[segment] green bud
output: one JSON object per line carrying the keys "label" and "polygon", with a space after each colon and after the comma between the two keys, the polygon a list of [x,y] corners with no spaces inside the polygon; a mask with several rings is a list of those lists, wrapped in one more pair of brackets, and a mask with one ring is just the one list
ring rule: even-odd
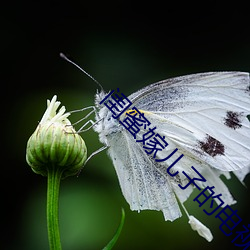
{"label": "green bud", "polygon": [[27,145],[26,158],[27,162],[35,173],[47,176],[48,172],[50,168],[58,168],[59,171],[62,171],[62,177],[65,177],[77,174],[86,160],[87,156],[87,149],[83,140],[79,134],[77,134],[70,122],[67,118],[71,113],[65,113],[66,110],[64,106],[56,113],[56,112],[61,102],[56,101],[57,96],[54,96],[51,101],[47,100],[47,109],[44,114],[41,121],[34,132],[29,139]]}

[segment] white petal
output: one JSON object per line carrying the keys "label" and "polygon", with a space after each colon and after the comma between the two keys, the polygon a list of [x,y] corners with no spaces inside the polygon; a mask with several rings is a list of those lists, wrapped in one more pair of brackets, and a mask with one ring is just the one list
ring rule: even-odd
{"label": "white petal", "polygon": [[47,100],[47,108],[40,122],[40,124],[43,124],[47,122],[59,122],[64,124],[71,125],[70,121],[66,118],[71,114],[69,113],[65,113],[66,111],[66,109],[63,105],[57,113],[57,110],[62,102],[57,101],[57,97],[58,96],[54,95],[51,101]]}
{"label": "white petal", "polygon": [[190,224],[192,229],[198,232],[198,234],[204,238],[209,242],[212,241],[213,237],[213,236],[209,229],[193,216],[189,216],[189,224]]}

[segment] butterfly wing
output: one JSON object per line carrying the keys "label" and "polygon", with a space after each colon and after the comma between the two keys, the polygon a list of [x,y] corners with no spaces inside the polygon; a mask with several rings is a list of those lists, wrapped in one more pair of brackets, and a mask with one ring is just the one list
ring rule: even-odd
{"label": "butterfly wing", "polygon": [[[146,111],[145,115],[152,123],[156,125],[157,129],[161,134],[165,134],[167,138],[173,142],[179,147],[185,149],[191,156],[202,160],[212,167],[216,168],[223,171],[232,171],[250,167],[249,154],[250,156],[250,124],[246,116],[250,113],[250,92],[249,77],[248,73],[236,72],[211,72],[191,75],[165,80],[148,86],[142,89],[128,97],[139,110]],[[238,178],[243,179],[246,171],[238,171]]]}
{"label": "butterfly wing", "polygon": [[[165,219],[172,221],[181,216],[176,196],[182,204],[190,195],[194,187],[190,185],[184,190],[180,189],[179,185],[186,186],[189,181],[182,173],[183,169],[191,178],[196,177],[191,168],[193,165],[206,179],[206,185],[202,182],[198,185],[204,188],[208,185],[221,193],[225,204],[231,205],[235,202],[226,186],[219,177],[222,173],[229,179],[228,171],[234,171],[241,181],[249,171],[250,135],[249,122],[246,117],[250,112],[249,79],[247,73],[233,72],[212,73],[198,74],[175,78],[159,82],[146,87],[128,97],[136,108],[145,113],[145,117],[156,127],[156,132],[165,137],[168,145],[164,150],[157,152],[157,158],[161,159],[170,154],[177,147],[179,154],[185,155],[172,170],[179,173],[172,177],[167,173],[167,169],[175,159],[175,155],[163,162],[158,162],[145,152],[142,144],[136,141],[126,129],[121,129],[109,120],[110,113],[101,114],[105,109],[101,111],[98,119],[102,118],[107,121],[96,125],[95,129],[99,134],[100,140],[109,146],[108,152],[114,164],[123,194],[132,210],[139,210],[150,209],[163,211]],[[136,139],[142,139],[143,129]]]}
{"label": "butterfly wing", "polygon": [[[178,185],[186,186],[189,181],[181,174],[172,177],[167,173],[167,169],[173,160],[168,161],[161,163],[157,162],[144,151],[144,149],[140,143],[136,142],[129,132],[125,130],[118,133],[112,133],[107,136],[107,140],[110,146],[108,152],[113,162],[118,177],[122,192],[125,198],[130,205],[131,210],[136,210],[138,211],[147,209],[154,210],[159,210],[163,212],[165,220],[173,221],[181,216],[181,213],[176,196],[182,204],[189,197],[193,190],[194,186],[189,186],[184,190],[180,189]],[[206,183],[210,187],[214,186],[216,190],[220,190],[221,193],[226,204],[232,204],[235,202],[228,189],[219,176],[221,174],[218,170],[210,168],[207,163],[201,161],[186,154],[185,150],[181,149],[179,154],[183,153],[188,157],[183,157],[180,164],[175,165],[174,171],[180,171],[184,170],[189,176],[193,177],[195,175],[190,171],[193,164],[204,177],[208,176]],[[168,147],[163,151],[159,153],[160,158],[161,156],[170,154],[176,146],[174,142],[170,141]],[[143,132],[138,135],[137,139],[141,139]],[[205,182],[198,185],[205,188]]]}
{"label": "butterfly wing", "polygon": [[122,133],[112,133],[107,138],[110,145],[108,152],[113,162],[123,194],[130,206],[131,210],[136,210],[138,211],[147,209],[163,211],[165,219],[172,221],[181,216],[181,213],[170,182],[170,178],[165,171],[164,174],[160,173],[156,163],[147,155],[143,149],[131,136],[125,129]]}

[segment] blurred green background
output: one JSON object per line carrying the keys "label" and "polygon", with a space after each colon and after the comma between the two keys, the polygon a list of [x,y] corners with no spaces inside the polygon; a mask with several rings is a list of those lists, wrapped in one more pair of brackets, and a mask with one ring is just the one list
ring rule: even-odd
{"label": "blurred green background", "polygon": [[[117,1],[105,2],[46,1],[38,2],[12,1],[1,5],[1,31],[2,133],[2,208],[1,249],[47,250],[48,246],[46,226],[46,178],[34,174],[25,161],[26,142],[35,129],[46,108],[46,100],[56,94],[68,111],[92,105],[97,87],[93,81],[58,56],[60,52],[70,55],[72,59],[98,80],[106,90],[118,88],[127,95],[148,84],[171,77],[198,72],[228,70],[249,71],[250,65],[249,21],[247,9],[235,3],[220,6],[213,1],[201,6],[192,6],[189,2],[184,5],[165,2],[147,2]],[[230,237],[226,237],[219,229],[219,221],[204,214],[191,199],[187,203],[188,210],[210,228],[215,238],[210,244],[190,229],[185,216],[173,222],[165,222],[161,212],[153,211],[132,212],[122,196],[114,168],[106,152],[102,152],[89,161],[79,177],[70,177],[62,181],[60,195],[60,225],[63,250],[100,249],[111,239],[119,223],[121,215],[121,206],[125,209],[126,215],[125,224],[121,235],[114,249],[210,249],[233,248]],[[246,225],[249,221],[249,191],[234,178],[226,182],[238,203],[232,207],[236,209]],[[82,134],[87,145],[89,154],[102,146],[93,130]],[[76,122],[80,115],[73,115],[71,120]],[[250,178],[246,177],[246,186],[250,186]]]}

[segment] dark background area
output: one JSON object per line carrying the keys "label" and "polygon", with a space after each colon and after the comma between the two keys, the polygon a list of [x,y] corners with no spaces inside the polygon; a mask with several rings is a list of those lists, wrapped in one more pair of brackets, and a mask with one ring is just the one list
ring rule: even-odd
{"label": "dark background area", "polygon": [[[100,82],[106,90],[119,88],[126,96],[148,84],[171,77],[199,72],[228,70],[249,72],[250,65],[249,20],[248,5],[242,5],[239,1],[223,5],[213,1],[198,4],[184,3],[118,1],[64,2],[54,1],[28,2],[21,1],[1,4],[1,65],[2,149],[2,220],[1,241],[2,249],[48,249],[45,208],[46,204],[46,178],[34,174],[25,161],[26,144],[29,137],[34,131],[46,108],[46,100],[56,94],[68,111],[92,105],[97,87],[93,81],[59,57],[59,52],[64,52]],[[121,207],[125,208],[126,216],[125,225],[120,238],[114,249],[209,249],[219,249],[233,246],[231,237],[226,237],[219,229],[219,221],[204,214],[191,199],[187,204],[189,212],[198,218],[212,230],[215,239],[209,244],[190,229],[185,216],[173,222],[165,222],[161,212],[153,211],[131,212],[121,193],[115,171],[105,152],[102,152],[87,163],[80,177],[70,177],[62,182],[60,196],[60,225],[63,249],[101,249],[112,237],[120,221]],[[225,181],[238,202],[234,207],[247,225],[249,218],[249,191],[234,178]],[[87,145],[89,154],[101,146],[96,135],[91,131],[82,135]],[[250,178],[246,177],[246,186],[250,186]],[[71,120],[75,121],[80,118],[75,114]]]}

